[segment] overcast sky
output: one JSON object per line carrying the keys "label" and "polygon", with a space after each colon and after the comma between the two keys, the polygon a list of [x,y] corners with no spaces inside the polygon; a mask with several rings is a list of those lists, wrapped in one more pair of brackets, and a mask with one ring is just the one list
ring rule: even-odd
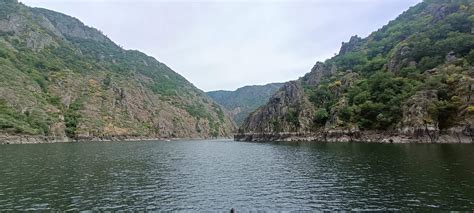
{"label": "overcast sky", "polygon": [[97,28],[118,44],[127,49],[137,49],[166,64],[204,91],[217,90],[233,90],[242,86],[286,81],[296,79],[309,71],[316,61],[323,61],[337,53],[342,41],[348,41],[352,35],[367,36],[371,32],[378,29],[421,0],[267,0],[197,1],[186,0],[20,0],[27,5],[55,10],[78,18],[87,25]]}

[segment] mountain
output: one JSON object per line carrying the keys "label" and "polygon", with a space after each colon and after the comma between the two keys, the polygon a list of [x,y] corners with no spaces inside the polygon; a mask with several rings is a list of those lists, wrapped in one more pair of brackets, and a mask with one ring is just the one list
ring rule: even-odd
{"label": "mountain", "polygon": [[364,38],[353,36],[348,43],[343,43],[338,55],[323,62],[317,62],[310,72],[300,79],[286,83],[267,103],[249,116],[242,125],[234,139],[248,141],[286,140],[347,141],[402,142],[473,142],[474,88],[474,2],[470,0],[425,0],[405,12],[385,26]]}
{"label": "mountain", "polygon": [[2,72],[0,79],[0,141],[35,142],[90,139],[174,138],[194,138],[228,136],[232,133],[235,124],[222,108],[184,78],[162,63],[138,51],[123,49],[97,30],[87,26],[75,18],[49,10],[28,7],[14,0],[1,0],[0,5],[0,68]]}
{"label": "mountain", "polygon": [[241,125],[246,117],[252,112],[258,108],[266,103],[269,99],[284,83],[270,83],[272,84],[262,85],[246,86],[238,89],[234,91],[222,91],[224,90],[207,92],[207,95],[215,101],[225,107],[230,113],[237,125]]}

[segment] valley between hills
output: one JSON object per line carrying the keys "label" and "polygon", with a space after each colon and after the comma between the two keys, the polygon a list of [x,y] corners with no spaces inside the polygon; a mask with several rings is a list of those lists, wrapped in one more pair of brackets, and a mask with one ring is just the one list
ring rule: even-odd
{"label": "valley between hills", "polygon": [[163,63],[139,51],[123,49],[98,30],[87,26],[76,18],[46,9],[29,7],[15,0],[0,1],[0,114],[0,143],[34,143],[76,141],[126,140],[235,137],[237,141],[290,141],[420,143],[472,143],[474,134],[474,2],[467,0],[437,1],[427,0],[412,7],[365,38],[354,36],[344,43],[337,55],[323,62],[317,62],[308,74],[285,83],[272,83],[261,86],[246,86],[234,91],[218,91],[204,92]]}

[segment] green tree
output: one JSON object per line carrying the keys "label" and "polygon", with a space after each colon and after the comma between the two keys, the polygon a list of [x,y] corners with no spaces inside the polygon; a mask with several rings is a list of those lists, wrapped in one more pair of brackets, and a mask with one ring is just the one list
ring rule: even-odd
{"label": "green tree", "polygon": [[322,126],[325,125],[325,124],[329,118],[329,114],[326,109],[322,108],[319,108],[315,113],[314,121],[318,126]]}

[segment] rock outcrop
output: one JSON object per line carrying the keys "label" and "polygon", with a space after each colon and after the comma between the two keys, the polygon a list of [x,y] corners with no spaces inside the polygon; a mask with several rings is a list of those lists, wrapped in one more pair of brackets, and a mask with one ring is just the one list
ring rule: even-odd
{"label": "rock outcrop", "polygon": [[434,109],[438,101],[437,90],[430,90],[428,91],[420,91],[408,99],[403,106],[403,116],[402,120],[399,125],[400,127],[400,132],[406,135],[411,136],[415,138],[420,138],[425,141],[437,142],[439,136],[439,132],[438,121],[433,116],[430,111]]}
{"label": "rock outcrop", "polygon": [[349,41],[350,42],[343,42],[339,52],[340,55],[345,54],[351,52],[360,50],[360,49],[363,44],[363,39],[356,35],[357,36],[352,36]]}
{"label": "rock outcrop", "polygon": [[313,141],[336,142],[423,143],[473,143],[474,103],[474,42],[471,28],[474,23],[474,2],[464,1],[451,2],[437,1],[424,1],[408,10],[396,19],[364,39],[354,36],[347,43],[343,43],[338,55],[324,62],[317,62],[310,72],[296,81],[289,82],[263,106],[249,116],[234,137],[238,141]]}
{"label": "rock outcrop", "polygon": [[96,29],[86,26],[75,18],[49,10],[37,8],[30,8],[13,0],[0,1],[0,69],[2,73],[0,80],[0,143],[28,143],[66,141],[162,138],[195,138],[228,137],[234,132],[235,125],[225,110],[192,84],[164,64],[138,51],[124,50]]}
{"label": "rock outcrop", "polygon": [[273,95],[265,106],[261,107],[251,114],[244,122],[242,126],[241,132],[290,132],[301,131],[303,132],[310,131],[312,124],[312,118],[314,115],[314,108],[305,95],[300,81],[292,81],[283,85],[283,87]]}
{"label": "rock outcrop", "polygon": [[409,62],[408,63],[407,55],[411,52],[410,47],[409,47],[404,44],[399,44],[401,45],[397,46],[392,56],[390,57],[389,62],[387,65],[389,71],[394,73],[398,73],[402,67],[406,66]]}
{"label": "rock outcrop", "polygon": [[309,73],[304,76],[301,80],[307,84],[312,85],[316,85],[320,82],[323,77],[326,77],[330,75],[331,74],[331,70],[323,63],[321,62],[317,62],[313,67]]}
{"label": "rock outcrop", "polygon": [[213,100],[227,109],[237,125],[241,125],[249,114],[253,112],[258,108],[266,103],[272,95],[282,87],[284,83],[271,83],[264,85],[257,85],[247,86],[240,88],[234,91],[223,91],[223,90],[207,92],[207,95],[213,99]]}

